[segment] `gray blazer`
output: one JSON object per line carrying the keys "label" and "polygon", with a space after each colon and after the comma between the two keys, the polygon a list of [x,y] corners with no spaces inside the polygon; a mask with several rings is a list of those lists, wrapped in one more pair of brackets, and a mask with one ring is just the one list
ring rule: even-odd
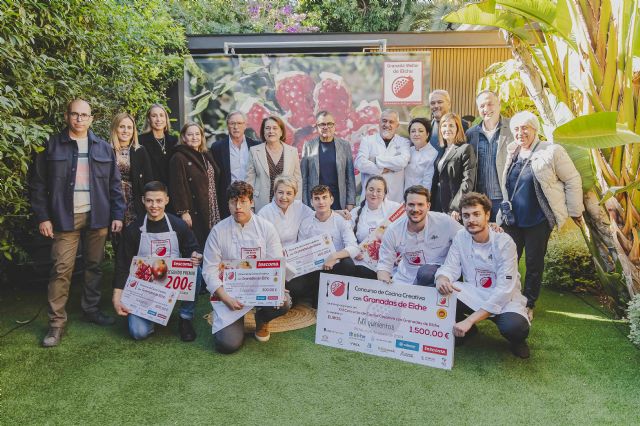
{"label": "gray blazer", "polygon": [[[513,141],[514,139],[509,126],[510,120],[507,118],[501,116],[499,124],[500,128],[500,133],[498,139],[498,143],[496,157],[496,169],[500,187],[504,186],[503,177],[503,173],[507,157],[507,145]],[[482,130],[482,123],[478,124],[479,125],[474,126],[466,132],[467,141],[473,148],[477,156],[478,149],[479,135]],[[476,186],[477,184],[477,178],[476,180]]]}
{"label": "gray blazer", "polygon": [[[349,204],[355,205],[356,201],[356,191],[354,169],[351,147],[349,142],[339,138],[335,138],[336,158],[340,196],[340,204],[343,209]],[[302,186],[302,199],[305,204],[311,206],[311,197],[310,193],[312,188],[319,184],[319,136],[304,144],[301,162]]]}

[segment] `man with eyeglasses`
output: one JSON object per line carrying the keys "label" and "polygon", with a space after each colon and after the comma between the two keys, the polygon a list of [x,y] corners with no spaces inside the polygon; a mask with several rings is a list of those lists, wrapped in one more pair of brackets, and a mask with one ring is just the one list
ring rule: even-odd
{"label": "man with eyeglasses", "polygon": [[75,99],[68,104],[64,116],[68,127],[58,134],[52,136],[45,145],[43,151],[37,154],[31,171],[30,182],[31,203],[35,218],[39,225],[40,234],[53,240],[52,253],[53,266],[48,287],[48,298],[49,330],[42,343],[45,348],[59,345],[67,320],[66,305],[79,242],[82,238],[82,254],[85,267],[84,284],[81,302],[85,320],[103,326],[114,324],[114,319],[99,311],[101,275],[100,265],[104,256],[104,248],[109,226],[112,232],[121,232],[125,206],[121,185],[121,179],[113,150],[110,144],[96,136],[90,129],[93,118],[90,105],[82,99]]}
{"label": "man with eyeglasses", "polygon": [[321,111],[316,114],[316,125],[319,136],[307,142],[304,146],[300,165],[301,169],[303,190],[302,195],[303,202],[312,207],[311,189],[318,185],[325,185],[329,187],[334,197],[334,201],[330,208],[334,210],[351,210],[355,206],[356,198],[355,175],[351,147],[348,141],[335,137],[335,119],[329,111]]}
{"label": "man with eyeglasses", "polygon": [[222,219],[228,217],[230,213],[226,196],[226,190],[231,183],[235,181],[245,181],[249,159],[249,149],[253,146],[262,143],[245,136],[245,132],[247,125],[245,115],[239,111],[232,111],[227,116],[226,120],[228,131],[228,136],[212,144],[211,151],[213,157],[221,167],[222,171],[217,183],[218,185],[217,191],[220,214]]}
{"label": "man with eyeglasses", "polygon": [[410,140],[396,134],[399,126],[399,116],[397,112],[392,110],[384,110],[381,115],[381,133],[364,137],[361,142],[354,164],[361,174],[362,198],[366,196],[365,189],[369,177],[377,175],[383,176],[388,185],[389,193],[387,198],[396,202],[402,202],[402,196],[404,188],[404,170],[410,160]]}

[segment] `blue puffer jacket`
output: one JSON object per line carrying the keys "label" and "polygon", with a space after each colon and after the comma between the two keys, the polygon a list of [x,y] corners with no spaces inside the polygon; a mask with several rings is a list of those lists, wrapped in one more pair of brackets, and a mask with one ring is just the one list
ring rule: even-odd
{"label": "blue puffer jacket", "polygon": [[[31,170],[30,189],[32,209],[38,223],[51,220],[55,231],[72,231],[74,227],[74,210],[73,201],[78,155],[78,147],[76,141],[70,138],[68,129],[64,129],[61,133],[51,136],[43,151],[37,154]],[[113,220],[123,220],[125,208],[121,185],[121,179],[112,147],[89,130],[88,134],[89,144],[90,195],[91,202],[90,219],[90,229],[107,228]]]}

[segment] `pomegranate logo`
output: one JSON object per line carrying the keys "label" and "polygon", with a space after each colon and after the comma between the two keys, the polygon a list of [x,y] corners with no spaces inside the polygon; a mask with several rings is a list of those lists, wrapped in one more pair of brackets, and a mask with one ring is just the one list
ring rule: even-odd
{"label": "pomegranate logo", "polygon": [[235,278],[235,274],[232,270],[231,272],[227,273],[227,275],[226,279],[229,280],[233,280]]}
{"label": "pomegranate logo", "polygon": [[134,288],[138,284],[137,281],[133,281],[129,284],[130,286],[130,287]]}
{"label": "pomegranate logo", "polygon": [[339,297],[343,295],[345,291],[346,287],[345,283],[341,281],[334,281],[330,286],[330,290],[333,295],[337,297]]}
{"label": "pomegranate logo", "polygon": [[481,286],[484,288],[490,288],[492,285],[492,278],[490,277],[482,277],[480,281]]}
{"label": "pomegranate logo", "polygon": [[166,255],[167,251],[166,247],[162,246],[163,247],[159,247],[156,251],[156,254],[161,257],[164,257]]}
{"label": "pomegranate logo", "polygon": [[414,82],[413,77],[405,76],[400,76],[395,79],[392,83],[391,89],[393,94],[398,98],[403,99],[409,97],[413,93],[414,87]]}

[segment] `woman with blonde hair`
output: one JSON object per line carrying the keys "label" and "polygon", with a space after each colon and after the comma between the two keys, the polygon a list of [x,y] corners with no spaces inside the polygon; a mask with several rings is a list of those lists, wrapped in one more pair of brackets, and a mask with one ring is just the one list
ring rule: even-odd
{"label": "woman with blonde hair", "polygon": [[309,216],[314,216],[314,211],[300,200],[295,198],[299,193],[298,181],[292,177],[287,175],[279,175],[274,182],[274,196],[271,202],[263,207],[258,213],[259,216],[264,218],[273,224],[280,237],[282,246],[284,247],[297,242],[298,233],[302,220]]}
{"label": "woman with blonde hair", "polygon": [[178,216],[182,218],[193,231],[200,246],[200,250],[204,250],[204,244],[212,227],[220,221],[220,215],[218,206],[217,185],[220,169],[206,146],[204,130],[197,122],[187,122],[182,128],[180,134],[180,143],[174,148],[175,152],[170,161],[170,182],[169,191],[172,204]]}
{"label": "woman with blonde hair", "polygon": [[439,144],[444,150],[435,161],[435,173],[432,186],[432,205],[431,210],[449,214],[456,220],[460,221],[460,211],[459,206],[462,195],[472,191],[475,184],[477,165],[477,158],[473,147],[466,143],[466,139],[460,117],[454,113],[447,113],[440,120],[438,129],[439,133]]}
{"label": "woman with blonde hair", "polygon": [[139,144],[135,120],[129,113],[123,112],[116,115],[112,120],[110,136],[110,142],[115,152],[117,165],[121,175],[122,189],[126,206],[124,221],[125,226],[131,223],[140,215],[144,215],[145,210],[141,200],[144,193],[144,187],[146,183],[153,180],[153,174],[149,157],[145,148]]}
{"label": "woman with blonde hair", "polygon": [[148,110],[145,117],[145,122],[143,130],[140,136],[140,143],[147,151],[151,161],[151,165],[155,180],[161,181],[167,186],[169,186],[169,160],[173,154],[173,150],[179,140],[174,136],[169,134],[170,126],[169,116],[165,107],[160,104],[152,104]]}

